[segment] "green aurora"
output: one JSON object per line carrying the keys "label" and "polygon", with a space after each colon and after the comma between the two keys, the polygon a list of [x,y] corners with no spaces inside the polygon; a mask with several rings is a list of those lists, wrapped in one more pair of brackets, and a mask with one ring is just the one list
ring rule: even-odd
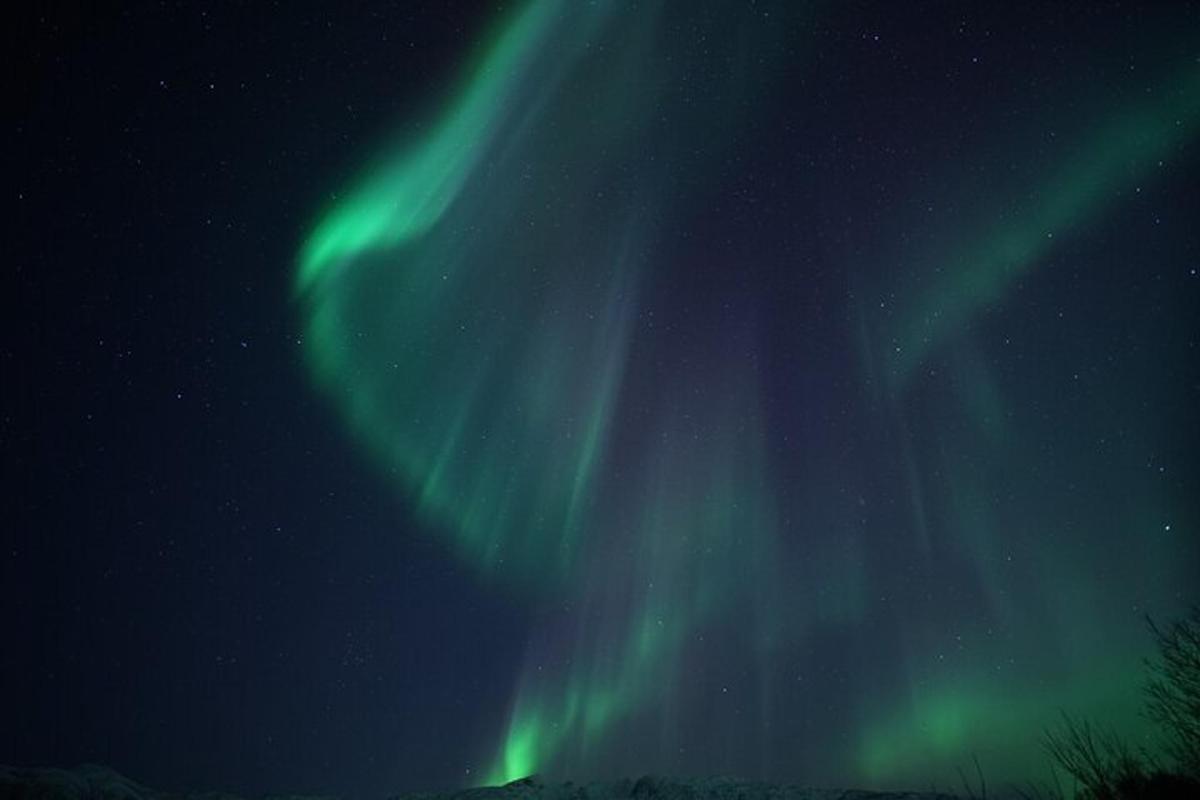
{"label": "green aurora", "polygon": [[[537,772],[571,777],[644,764],[685,764],[705,665],[733,663],[749,689],[736,717],[715,717],[712,750],[751,754],[767,772],[788,761],[781,677],[816,640],[845,644],[844,730],[820,752],[831,774],[870,787],[948,776],[975,751],[996,775],[1017,779],[1041,775],[1043,761],[1031,736],[1064,709],[1089,712],[1143,736],[1135,708],[1141,638],[1130,604],[1162,611],[1180,607],[1195,548],[1163,529],[1192,530],[1195,514],[1184,498],[1147,478],[1121,477],[1120,503],[1098,505],[1054,495],[1044,429],[1070,410],[1064,401],[1035,416],[994,353],[1001,324],[1058,249],[1107,219],[1195,136],[1200,122],[1200,72],[1194,63],[1165,73],[1156,93],[1096,108],[1060,144],[976,203],[972,187],[959,182],[961,218],[846,265],[851,294],[841,334],[863,401],[857,433],[886,452],[875,475],[837,464],[801,487],[779,478],[773,430],[777,404],[761,364],[746,355],[762,334],[754,314],[736,301],[721,325],[653,338],[654,313],[675,231],[718,189],[708,164],[735,151],[773,102],[775,65],[822,11],[780,4],[767,20],[704,2],[689,10],[533,0],[506,14],[455,91],[330,203],[300,250],[294,289],[306,319],[305,342],[313,379],[422,522],[482,578],[526,601],[536,623],[506,728],[479,779],[496,784]],[[1113,563],[1094,532],[1154,540],[1125,557],[1136,591],[1115,595],[1098,579]],[[952,620],[954,581],[938,582],[947,567],[973,581],[988,618]],[[1132,420],[1123,455],[1135,460],[1168,420]],[[1109,426],[1114,410],[1101,405],[1074,418],[1079,440]],[[870,646],[883,626],[895,632],[892,664],[873,663]],[[910,579],[883,586],[879,570],[900,552]],[[1106,632],[1075,620],[1128,618],[1129,626]],[[678,87],[706,80],[704,102]],[[679,28],[705,31],[704,40],[673,35]],[[894,518],[879,509],[903,497]],[[907,592],[902,610],[884,597]]]}

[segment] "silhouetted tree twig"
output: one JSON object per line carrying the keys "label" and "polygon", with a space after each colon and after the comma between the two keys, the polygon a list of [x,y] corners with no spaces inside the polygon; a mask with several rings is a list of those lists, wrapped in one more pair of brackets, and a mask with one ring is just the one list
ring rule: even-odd
{"label": "silhouetted tree twig", "polygon": [[1173,760],[1176,772],[1200,781],[1200,608],[1194,608],[1188,617],[1162,630],[1151,619],[1147,620],[1156,639],[1158,658],[1147,665],[1152,677],[1146,687],[1148,716],[1161,726],[1166,736],[1166,749]]}

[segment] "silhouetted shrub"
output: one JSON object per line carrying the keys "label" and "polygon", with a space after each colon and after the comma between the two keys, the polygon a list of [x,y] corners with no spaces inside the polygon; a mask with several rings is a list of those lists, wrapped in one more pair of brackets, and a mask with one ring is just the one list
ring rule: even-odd
{"label": "silhouetted shrub", "polygon": [[[1200,607],[1165,631],[1148,621],[1156,641],[1157,657],[1146,662],[1151,677],[1146,687],[1148,717],[1162,727],[1164,750],[1170,761],[1160,766],[1147,753],[1135,754],[1119,736],[1064,714],[1060,729],[1046,731],[1043,744],[1054,762],[1075,780],[1078,790],[1075,796],[1089,800],[1200,799]],[[1063,797],[1061,790],[1033,790],[1033,796]]]}
{"label": "silhouetted shrub", "polygon": [[1093,800],[1124,800],[1123,787],[1138,786],[1148,778],[1146,771],[1140,759],[1132,753],[1124,742],[1114,733],[1096,729],[1088,722],[1073,719],[1064,712],[1063,722],[1058,730],[1048,730],[1044,737],[1044,745],[1051,758],[1083,789],[1085,796]]}
{"label": "silhouetted shrub", "polygon": [[1185,619],[1165,630],[1159,629],[1151,620],[1150,625],[1155,636],[1159,657],[1148,664],[1152,677],[1147,687],[1149,717],[1162,727],[1167,751],[1178,774],[1200,782],[1200,608],[1197,608]]}

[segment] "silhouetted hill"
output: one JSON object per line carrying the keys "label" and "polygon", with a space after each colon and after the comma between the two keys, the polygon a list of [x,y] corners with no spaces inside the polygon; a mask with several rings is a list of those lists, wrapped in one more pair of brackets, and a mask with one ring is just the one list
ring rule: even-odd
{"label": "silhouetted hill", "polygon": [[[954,796],[936,793],[890,792],[818,789],[723,778],[671,779],[646,776],[636,780],[628,779],[584,784],[564,783],[543,783],[534,777],[497,787],[393,795],[389,800],[953,800]],[[0,766],[0,800],[241,800],[237,795],[221,792],[172,793],[153,790],[103,766],[85,765],[72,769],[24,769]],[[280,794],[263,796],[260,800],[332,800],[315,796]]]}

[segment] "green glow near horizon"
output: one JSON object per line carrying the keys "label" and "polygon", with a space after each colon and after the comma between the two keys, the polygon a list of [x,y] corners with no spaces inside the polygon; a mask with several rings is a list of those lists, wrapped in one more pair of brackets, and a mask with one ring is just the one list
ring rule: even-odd
{"label": "green glow near horizon", "polygon": [[[1105,730],[1119,730],[1129,743],[1158,753],[1152,725],[1141,715],[1137,697],[1124,690],[1139,683],[1146,673],[1134,658],[1111,673],[1089,677],[1087,682],[1072,680],[1036,687],[1010,687],[1002,673],[993,674],[991,682],[963,688],[948,680],[916,687],[906,706],[870,722],[863,731],[857,758],[862,776],[870,785],[881,786],[903,782],[916,787],[930,778],[929,765],[941,763],[945,780],[953,782],[954,774],[947,766],[968,767],[967,752],[980,759],[993,773],[1026,775],[1028,779],[1052,785],[1051,765],[1040,748],[1040,732],[1059,728],[1063,713],[1090,720]],[[1013,749],[1013,741],[1032,742],[1033,747]]]}
{"label": "green glow near horizon", "polygon": [[[768,533],[774,529],[766,499],[756,496],[761,476],[735,473],[734,463],[759,463],[757,434],[726,429],[717,445],[731,456],[726,463],[697,470],[694,447],[668,424],[666,440],[648,459],[637,506],[640,511],[632,539],[641,552],[628,564],[594,571],[594,577],[586,578],[584,598],[626,593],[636,611],[630,620],[611,610],[607,597],[599,610],[606,628],[623,632],[618,638],[580,639],[571,660],[593,665],[587,672],[571,672],[559,684],[541,679],[521,687],[501,756],[483,781],[485,785],[501,784],[529,775],[538,767],[563,760],[585,759],[602,745],[610,727],[654,702],[679,670],[686,640],[725,607],[741,607],[749,598],[730,567],[741,561],[769,582]],[[755,532],[755,543],[742,546],[727,534],[740,528]],[[671,475],[687,475],[686,486],[668,480]],[[620,574],[621,586],[600,585]],[[739,511],[731,497],[751,502]],[[622,555],[607,550],[602,557],[623,560]],[[727,411],[743,406],[739,395]],[[722,412],[711,423],[719,431]],[[576,752],[563,752],[568,741]]]}

